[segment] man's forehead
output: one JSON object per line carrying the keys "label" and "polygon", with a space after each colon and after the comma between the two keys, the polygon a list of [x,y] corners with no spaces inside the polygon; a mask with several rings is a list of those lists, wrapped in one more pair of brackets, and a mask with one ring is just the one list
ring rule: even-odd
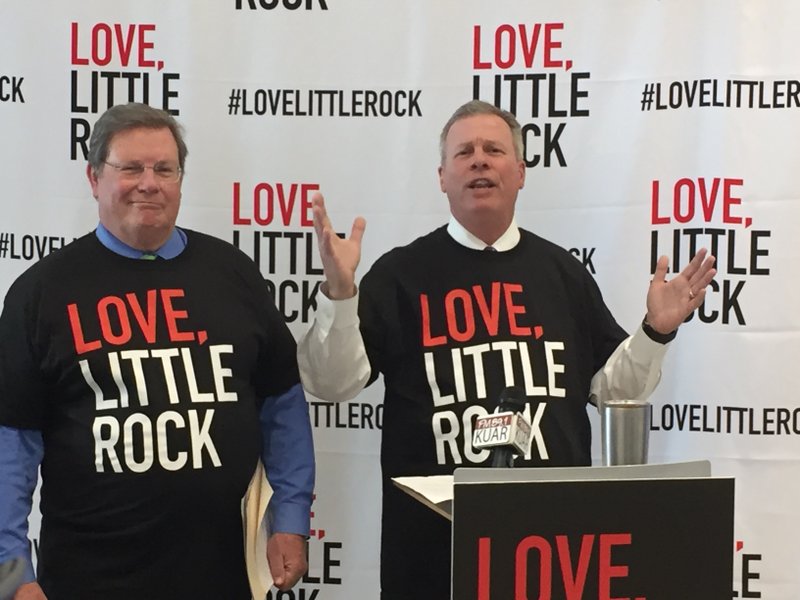
{"label": "man's forehead", "polygon": [[161,127],[157,128],[147,127],[132,127],[121,130],[115,133],[111,138],[108,145],[109,153],[123,148],[129,148],[132,143],[139,142],[138,146],[145,142],[148,149],[153,149],[157,147],[161,150],[174,150],[176,157],[178,152],[177,143],[171,131],[168,127]]}
{"label": "man's forehead", "polygon": [[489,114],[482,114],[465,117],[454,122],[447,134],[446,143],[453,145],[460,145],[491,142],[502,143],[510,143],[512,138],[510,129],[507,123],[498,116]]}

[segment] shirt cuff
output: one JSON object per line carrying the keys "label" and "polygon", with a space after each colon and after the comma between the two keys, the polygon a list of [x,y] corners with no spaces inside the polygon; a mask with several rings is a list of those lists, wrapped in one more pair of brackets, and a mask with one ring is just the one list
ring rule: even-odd
{"label": "shirt cuff", "polygon": [[647,322],[646,317],[642,320],[641,328],[650,339],[658,343],[663,344],[671,342],[677,336],[677,328],[671,332],[665,334],[657,331]]}
{"label": "shirt cuff", "polygon": [[31,559],[28,557],[24,557],[25,564],[25,568],[24,572],[23,577],[20,583],[22,584],[26,583],[30,583],[36,580],[36,575],[32,563]]}
{"label": "shirt cuff", "polygon": [[636,361],[640,363],[650,363],[654,360],[658,360],[663,359],[668,347],[668,343],[663,343],[652,339],[644,330],[641,325],[630,338],[628,346],[630,354],[636,357]]}
{"label": "shirt cuff", "polygon": [[283,503],[281,506],[274,506],[271,501],[265,516],[268,523],[267,534],[280,533],[289,533],[296,534],[308,537],[310,530],[310,506]]}
{"label": "shirt cuff", "polygon": [[333,300],[322,293],[318,293],[316,297],[317,303],[317,308],[315,314],[316,325],[322,330],[327,332],[333,329],[345,329],[359,324],[358,309],[358,289],[353,297],[341,300]]}

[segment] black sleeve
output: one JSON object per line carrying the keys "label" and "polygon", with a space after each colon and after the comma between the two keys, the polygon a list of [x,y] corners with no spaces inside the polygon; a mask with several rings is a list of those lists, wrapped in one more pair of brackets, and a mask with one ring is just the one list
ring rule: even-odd
{"label": "black sleeve", "polygon": [[42,429],[44,410],[47,393],[47,387],[41,372],[39,359],[35,347],[35,330],[39,321],[38,304],[32,285],[25,283],[21,277],[13,284],[6,297],[0,320],[0,425],[22,429]]}
{"label": "black sleeve", "polygon": [[603,367],[610,356],[616,349],[628,336],[627,332],[618,324],[605,303],[600,290],[595,280],[587,271],[585,275],[585,286],[588,310],[590,317],[589,321],[592,340],[594,373],[598,371]]}
{"label": "black sleeve", "polygon": [[375,381],[380,373],[385,371],[386,364],[389,359],[387,355],[386,343],[389,336],[389,328],[384,315],[398,315],[396,287],[387,275],[386,260],[382,258],[377,261],[361,280],[359,287],[359,298],[358,311],[360,323],[360,329],[369,361],[371,371],[367,386]]}
{"label": "black sleeve", "polygon": [[252,291],[254,303],[253,309],[256,313],[257,317],[255,326],[259,327],[259,349],[253,377],[254,390],[260,401],[265,397],[282,394],[300,382],[296,351],[296,342],[283,316],[278,309],[263,277],[255,264],[249,258],[239,255],[238,269]]}

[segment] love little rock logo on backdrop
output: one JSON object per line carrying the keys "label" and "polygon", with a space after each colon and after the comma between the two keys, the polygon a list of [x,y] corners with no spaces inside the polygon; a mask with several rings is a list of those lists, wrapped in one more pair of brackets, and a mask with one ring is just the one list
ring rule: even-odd
{"label": "love little rock logo on backdrop", "polygon": [[750,278],[762,278],[770,275],[770,259],[769,244],[772,231],[756,228],[743,203],[747,189],[743,177],[704,177],[682,177],[673,182],[653,180],[651,190],[651,274],[654,270],[659,255],[665,254],[671,257],[670,272],[677,273],[687,264],[700,248],[707,247],[716,260],[717,275],[710,285],[705,301],[696,312],[698,320],[705,324],[716,323],[741,327],[747,324],[746,298],[745,287]]}
{"label": "love little rock logo on backdrop", "polygon": [[109,23],[101,22],[90,24],[72,22],[70,28],[71,97],[70,111],[73,115],[70,122],[70,160],[85,160],[88,153],[88,143],[91,133],[90,121],[85,116],[103,113],[113,105],[131,102],[140,102],[166,111],[175,116],[181,114],[177,106],[179,73],[164,71],[166,64],[156,48],[157,26],[153,23]]}
{"label": "love little rock logo on backdrop", "polygon": [[502,24],[492,29],[479,24],[473,27],[472,67],[474,71],[472,86],[474,99],[481,99],[514,113],[522,126],[524,149],[524,160],[527,167],[568,167],[567,155],[562,147],[562,137],[570,118],[589,117],[587,85],[592,73],[572,71],[573,63],[562,43],[565,23],[548,23],[534,23]]}
{"label": "love little rock logo on backdrop", "polygon": [[321,188],[318,183],[264,181],[253,184],[245,184],[236,180],[232,185],[232,222],[235,228],[232,233],[232,243],[246,253],[258,266],[267,283],[276,305],[288,323],[308,323],[316,307],[316,295],[323,278],[323,271],[314,237],[311,196]]}

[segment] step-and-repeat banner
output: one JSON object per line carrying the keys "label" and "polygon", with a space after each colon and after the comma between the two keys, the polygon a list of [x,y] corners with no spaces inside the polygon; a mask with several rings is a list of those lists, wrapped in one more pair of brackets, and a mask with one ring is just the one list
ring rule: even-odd
{"label": "step-and-repeat banner", "polygon": [[[796,399],[800,348],[800,184],[796,177],[800,163],[800,5],[794,0],[638,0],[367,2],[356,0],[286,0],[2,2],[0,6],[0,289],[3,293],[22,270],[95,226],[97,210],[84,174],[87,143],[95,118],[113,104],[139,100],[172,112],[186,127],[189,152],[179,225],[209,232],[238,246],[258,264],[295,336],[308,327],[322,275],[310,218],[310,196],[323,190],[336,228],[345,233],[356,215],[367,217],[361,273],[386,250],[405,243],[447,221],[448,205],[437,184],[438,134],[454,108],[475,96],[515,112],[523,127],[528,181],[518,200],[518,224],[566,247],[594,275],[619,322],[631,330],[642,320],[646,289],[658,254],[669,254],[671,273],[683,268],[697,248],[708,247],[717,258],[719,272],[704,304],[683,327],[667,356],[661,383],[653,397],[651,461],[711,460],[714,474],[736,477],[736,543],[732,550],[735,598],[795,599],[800,593],[795,542],[800,532],[800,405]],[[268,594],[272,599],[373,600],[377,597],[380,504],[379,449],[383,413],[380,381],[352,402],[336,406],[309,397],[319,464],[308,575],[292,592]],[[38,534],[38,514],[32,515],[32,535]]]}

